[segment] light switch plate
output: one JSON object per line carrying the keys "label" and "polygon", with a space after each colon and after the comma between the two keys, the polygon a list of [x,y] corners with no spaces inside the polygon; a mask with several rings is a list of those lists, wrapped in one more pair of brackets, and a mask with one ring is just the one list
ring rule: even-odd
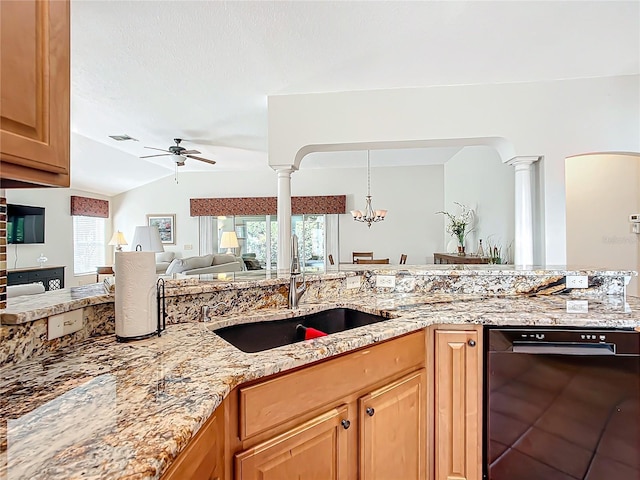
{"label": "light switch plate", "polygon": [[50,316],[48,319],[48,340],[50,340],[64,336],[82,329],[83,325],[83,309],[78,309],[56,315]]}
{"label": "light switch plate", "polygon": [[578,289],[583,288],[588,288],[588,276],[584,275],[566,275],[566,288],[574,288]]}
{"label": "light switch plate", "polygon": [[349,276],[351,277],[346,277],[346,289],[353,289],[360,288],[361,284],[361,276]]}
{"label": "light switch plate", "polygon": [[376,278],[376,287],[391,288],[395,288],[395,276],[391,275],[377,275]]}

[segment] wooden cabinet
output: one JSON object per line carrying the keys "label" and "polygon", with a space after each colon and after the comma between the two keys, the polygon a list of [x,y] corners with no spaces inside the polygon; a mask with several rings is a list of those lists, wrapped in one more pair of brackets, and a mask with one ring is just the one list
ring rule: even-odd
{"label": "wooden cabinet", "polygon": [[406,479],[421,480],[426,478],[426,408],[425,331],[419,331],[251,385],[240,388],[236,399],[229,397],[232,404],[237,402],[239,413],[237,426],[231,423],[228,438],[231,445],[236,441],[234,471],[236,480],[306,478],[329,479],[342,478],[375,480]]}
{"label": "wooden cabinet", "polygon": [[224,476],[223,448],[224,444],[224,403],[214,413],[201,428],[185,449],[171,465],[161,479],[165,480],[222,480]]}
{"label": "wooden cabinet", "polygon": [[67,0],[1,0],[0,5],[0,101],[0,188],[39,186],[69,186],[70,172],[69,152],[70,140],[70,6]]}
{"label": "wooden cabinet", "polygon": [[194,464],[194,471],[180,470],[184,476],[165,476],[163,480],[183,478],[199,479],[274,480],[295,478],[324,480],[331,479],[392,480],[481,480],[482,330],[480,326],[451,325],[432,327],[295,370],[241,386],[233,390],[223,403],[224,416],[217,410],[215,416],[224,420],[217,433],[199,433],[194,442],[201,446],[194,450],[190,445],[169,472]]}
{"label": "wooden cabinet", "polygon": [[481,329],[469,330],[435,330],[434,339],[434,407],[435,411],[434,424],[434,444],[435,480],[480,480],[482,471],[481,467],[482,457],[481,451],[482,433],[482,364]]}
{"label": "wooden cabinet", "polygon": [[420,480],[426,478],[426,371],[422,369],[399,380],[382,387],[359,399],[359,423],[360,439],[359,454],[360,472],[359,479],[366,480],[411,479]]}
{"label": "wooden cabinet", "polygon": [[236,480],[276,480],[300,478],[305,479],[340,480],[348,478],[348,436],[347,431],[350,426],[348,406],[343,405],[272,438],[236,455]]}

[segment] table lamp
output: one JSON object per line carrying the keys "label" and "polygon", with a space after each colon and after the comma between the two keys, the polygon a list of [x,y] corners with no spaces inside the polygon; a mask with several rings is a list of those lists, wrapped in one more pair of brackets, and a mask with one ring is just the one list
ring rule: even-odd
{"label": "table lamp", "polygon": [[227,254],[235,254],[232,250],[234,248],[238,248],[239,246],[238,240],[235,232],[231,231],[232,232],[223,232],[221,237],[220,248],[227,248]]}
{"label": "table lamp", "polygon": [[140,250],[146,252],[163,252],[164,250],[159,231],[157,226],[136,226],[132,243],[132,251],[136,251],[140,246]]}
{"label": "table lamp", "polygon": [[116,251],[121,252],[122,250],[122,245],[128,245],[128,244],[122,232],[121,231],[117,231],[113,233],[113,234],[110,241],[109,240],[108,245],[116,245]]}

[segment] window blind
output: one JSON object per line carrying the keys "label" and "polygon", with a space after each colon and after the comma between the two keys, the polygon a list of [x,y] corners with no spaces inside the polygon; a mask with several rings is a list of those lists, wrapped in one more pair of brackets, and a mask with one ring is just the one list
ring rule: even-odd
{"label": "window blind", "polygon": [[79,275],[91,273],[96,273],[96,266],[101,266],[105,264],[105,251],[106,247],[105,234],[105,219],[100,217],[78,216],[73,216],[74,260],[74,274]]}

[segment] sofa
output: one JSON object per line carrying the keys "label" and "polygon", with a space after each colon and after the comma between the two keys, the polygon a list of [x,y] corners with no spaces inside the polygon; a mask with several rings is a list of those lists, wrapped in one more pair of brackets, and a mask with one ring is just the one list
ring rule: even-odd
{"label": "sofa", "polygon": [[166,252],[162,252],[156,253],[156,274],[164,274],[171,263],[175,257],[175,252],[164,251]]}
{"label": "sofa", "polygon": [[179,273],[187,275],[212,274],[226,272],[235,272],[245,270],[245,265],[242,259],[231,254],[209,254],[207,255],[197,256],[180,259],[173,259],[167,268],[165,274],[168,275]]}

